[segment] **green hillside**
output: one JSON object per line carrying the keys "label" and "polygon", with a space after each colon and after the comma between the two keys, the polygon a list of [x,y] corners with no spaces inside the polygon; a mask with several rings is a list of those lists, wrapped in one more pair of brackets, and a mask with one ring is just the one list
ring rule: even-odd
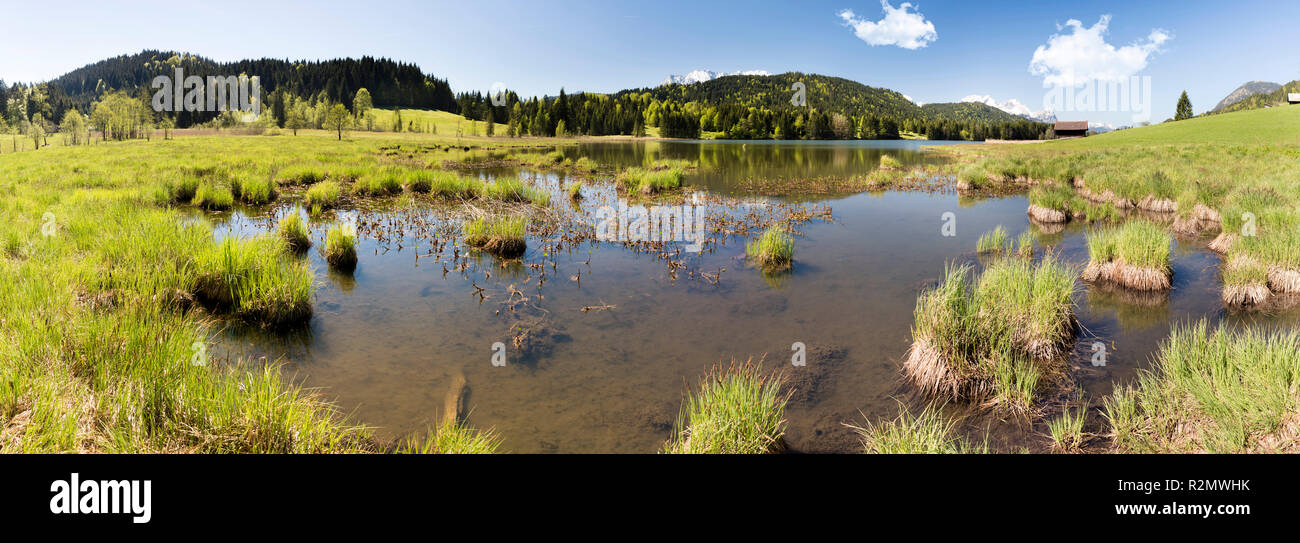
{"label": "green hillside", "polygon": [[1056,149],[1096,149],[1158,145],[1213,144],[1230,144],[1253,145],[1279,144],[1300,145],[1300,106],[1288,106],[1203,116],[1180,121],[1116,131],[1085,138],[1046,143],[1042,147]]}

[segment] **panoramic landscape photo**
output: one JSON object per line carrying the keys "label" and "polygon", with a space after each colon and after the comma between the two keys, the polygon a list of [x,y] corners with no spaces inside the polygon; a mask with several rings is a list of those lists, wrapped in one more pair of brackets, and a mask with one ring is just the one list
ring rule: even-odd
{"label": "panoramic landscape photo", "polygon": [[76,4],[65,21],[32,4],[9,6],[10,50],[0,58],[0,440],[3,453],[472,453],[975,454],[1300,453],[1300,51],[1294,43],[1300,4],[1276,3],[1019,2],[508,2],[495,4],[400,2],[363,15],[348,3]]}

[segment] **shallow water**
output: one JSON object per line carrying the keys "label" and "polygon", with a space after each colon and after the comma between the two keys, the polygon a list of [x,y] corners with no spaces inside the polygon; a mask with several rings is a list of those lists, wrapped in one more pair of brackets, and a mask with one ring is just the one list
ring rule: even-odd
{"label": "shallow water", "polygon": [[[656,452],[667,438],[684,391],[717,363],[765,356],[768,367],[782,366],[799,387],[787,411],[788,442],[795,452],[851,452],[859,449],[855,435],[844,424],[895,417],[899,401],[916,406],[920,401],[900,380],[899,368],[910,344],[912,317],[918,291],[942,276],[946,262],[979,262],[973,253],[978,235],[1001,224],[1014,235],[1030,228],[1023,196],[972,200],[942,193],[893,192],[814,199],[833,208],[833,222],[814,221],[799,228],[793,273],[773,280],[745,264],[743,240],[732,239],[716,251],[687,258],[700,271],[727,270],[717,285],[681,274],[673,281],[663,262],[613,243],[579,244],[554,257],[555,270],[533,236],[525,262],[545,265],[547,280],[539,289],[537,270],[521,266],[503,270],[491,256],[475,260],[466,272],[443,273],[443,263],[426,256],[428,242],[415,239],[377,241],[364,235],[358,244],[359,266],[351,277],[330,273],[315,249],[308,254],[320,282],[310,329],[286,336],[227,330],[226,352],[283,361],[287,376],[321,390],[356,421],[376,427],[379,436],[394,437],[421,431],[441,417],[448,389],[459,372],[468,380],[471,426],[497,429],[510,452]],[[1219,300],[1217,259],[1200,239],[1177,243],[1173,292],[1143,303],[1078,284],[1078,312],[1082,327],[1073,362],[1086,393],[1095,400],[1110,392],[1112,383],[1133,380],[1174,324],[1202,318],[1293,325],[1297,312],[1274,316],[1226,314]],[[687,181],[714,194],[733,194],[736,182],[755,175],[786,178],[866,174],[886,152],[912,164],[927,159],[915,142],[720,143],[714,142],[630,143],[584,144],[566,149],[568,156],[590,156],[600,164],[635,164],[649,157],[698,159],[702,168]],[[542,348],[526,359],[508,348],[505,367],[492,365],[495,341],[511,346],[512,326],[541,323]],[[288,199],[269,213],[216,215],[218,235],[255,233],[288,209]],[[1038,238],[1080,269],[1087,261],[1082,227],[1073,225],[1061,233]],[[995,447],[1018,448],[1040,437],[1032,428],[998,426]],[[521,175],[556,190],[552,205],[568,208],[560,177],[491,169],[484,176]],[[798,341],[808,348],[807,366],[791,366],[791,346]],[[591,184],[582,213],[612,197]],[[511,312],[506,304],[512,284],[530,298]],[[1105,366],[1093,366],[1093,342],[1104,342],[1108,355]],[[941,234],[948,212],[955,215],[955,237]],[[313,225],[314,238],[324,234],[324,223]],[[613,309],[582,311],[582,307],[605,305]],[[414,217],[434,216],[437,211],[416,211]],[[474,294],[476,285],[484,288],[485,300]]]}

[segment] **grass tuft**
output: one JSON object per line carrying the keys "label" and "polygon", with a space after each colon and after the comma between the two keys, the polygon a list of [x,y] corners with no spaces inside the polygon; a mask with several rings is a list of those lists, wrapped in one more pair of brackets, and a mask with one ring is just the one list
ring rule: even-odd
{"label": "grass tuft", "polygon": [[676,454],[758,454],[778,452],[784,449],[784,409],[788,399],[780,393],[782,379],[779,375],[765,374],[760,365],[751,362],[740,365],[733,363],[727,367],[716,366],[701,382],[698,391],[688,394],[677,420],[673,436],[666,446],[665,452]]}

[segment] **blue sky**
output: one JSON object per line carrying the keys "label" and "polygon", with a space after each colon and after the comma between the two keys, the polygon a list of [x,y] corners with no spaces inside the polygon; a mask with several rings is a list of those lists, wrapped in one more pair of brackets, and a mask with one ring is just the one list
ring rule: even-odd
{"label": "blue sky", "polygon": [[[526,95],[553,94],[560,90],[610,91],[658,84],[665,76],[703,69],[725,72],[738,70],[797,71],[838,76],[903,92],[919,102],[956,101],[968,95],[987,95],[998,101],[1017,100],[1035,112],[1044,108],[1045,75],[1029,71],[1036,50],[1056,34],[1072,35],[1071,18],[1092,31],[1103,15],[1110,15],[1101,45],[1115,47],[1118,73],[1152,77],[1153,121],[1171,117],[1179,91],[1186,90],[1199,113],[1242,83],[1253,80],[1284,82],[1300,78],[1300,45],[1295,40],[1300,1],[1184,2],[916,1],[906,7],[896,0],[889,7],[907,16],[896,21],[921,23],[920,35],[905,36],[913,26],[874,27],[877,22],[890,22],[879,0],[710,2],[702,1],[355,2],[248,2],[226,1],[144,1],[112,6],[97,2],[13,3],[5,7],[6,51],[0,55],[0,77],[10,82],[43,80],[106,57],[150,48],[183,50],[220,60],[260,57],[321,59],[345,56],[383,56],[419,64],[425,71],[449,79],[455,90],[487,89],[497,81]],[[1107,59],[1074,48],[1081,41],[1062,41],[1043,67],[1050,72],[1083,63],[1089,71],[1110,70]],[[1059,116],[1128,125],[1130,112],[1062,112]],[[851,20],[867,30],[855,33],[840,13],[853,10]]]}

